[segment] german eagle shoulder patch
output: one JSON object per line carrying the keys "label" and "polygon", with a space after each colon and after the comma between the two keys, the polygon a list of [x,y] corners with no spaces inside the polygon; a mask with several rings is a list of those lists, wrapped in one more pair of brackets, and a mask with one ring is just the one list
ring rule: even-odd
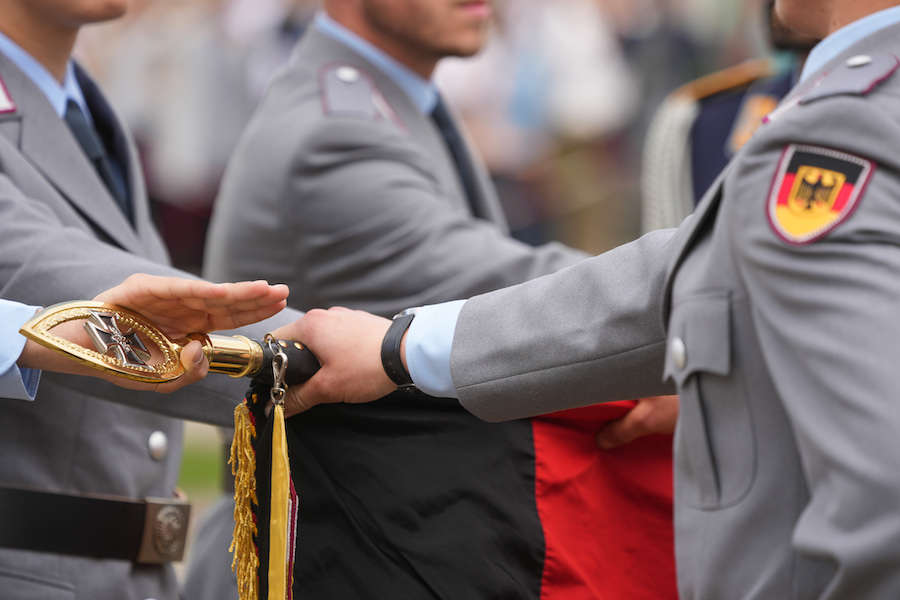
{"label": "german eagle shoulder patch", "polygon": [[785,150],[778,165],[766,206],[768,220],[775,233],[786,242],[793,244],[808,244],[822,237],[835,228],[852,214],[858,204],[874,170],[872,161],[828,148],[791,144]]}

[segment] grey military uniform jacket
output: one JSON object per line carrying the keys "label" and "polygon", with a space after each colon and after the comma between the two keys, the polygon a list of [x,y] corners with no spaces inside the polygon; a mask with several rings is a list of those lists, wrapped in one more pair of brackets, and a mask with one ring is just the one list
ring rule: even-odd
{"label": "grey military uniform jacket", "polygon": [[[881,599],[900,598],[900,415],[897,403],[900,326],[900,78],[897,73],[900,26],[891,26],[854,45],[794,90],[731,163],[695,212],[676,232],[659,232],[553,276],[467,301],[458,321],[452,356],[453,378],[463,404],[477,415],[490,420],[508,419],[571,406],[660,392],[660,372],[677,385],[682,404],[675,442],[676,547],[680,595],[685,599]],[[810,230],[808,213],[792,223],[780,202],[805,197],[810,207],[829,207],[836,196],[844,207]],[[832,174],[805,177],[796,169],[823,164]],[[815,191],[805,196],[791,185],[792,171]]]}
{"label": "grey military uniform jacket", "polygon": [[346,46],[311,27],[295,51],[287,68],[276,78],[256,112],[230,162],[215,209],[208,241],[204,274],[214,280],[265,277],[291,286],[291,306],[306,308],[342,305],[388,316],[410,306],[463,298],[546,274],[578,261],[586,255],[554,243],[536,249],[509,238],[506,222],[489,180],[478,162],[480,200],[469,207],[450,156],[436,127],[389,77]]}
{"label": "grey military uniform jacket", "polygon": [[[126,220],[66,126],[36,86],[4,56],[0,55],[0,76],[15,106],[0,115],[0,296],[35,305],[49,305],[62,300],[88,299],[136,272],[188,276],[167,266],[167,253],[152,225],[140,168],[132,141],[120,126],[117,135],[128,156],[128,177],[135,218],[134,227]],[[230,424],[233,406],[242,398],[244,383],[217,375],[169,396],[121,390],[97,379],[44,373],[35,402],[0,398],[0,485],[81,494],[107,494],[139,499],[150,496],[171,498],[181,462],[182,417],[224,425]],[[100,560],[0,549],[0,596],[7,598],[74,599],[172,599],[179,595],[171,566],[138,566],[125,561]],[[79,80],[92,110],[111,111],[98,88],[82,73]],[[167,452],[155,460],[148,452],[148,437],[157,430],[167,437]],[[298,313],[287,311],[269,323],[244,329],[245,334],[260,339],[266,330]],[[97,523],[97,535],[103,535],[105,523]]]}

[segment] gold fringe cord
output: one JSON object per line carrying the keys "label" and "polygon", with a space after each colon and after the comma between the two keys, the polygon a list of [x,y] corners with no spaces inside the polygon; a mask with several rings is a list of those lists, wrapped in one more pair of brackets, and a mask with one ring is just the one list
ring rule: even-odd
{"label": "gold fringe cord", "polygon": [[256,435],[255,427],[250,416],[249,408],[246,400],[234,409],[234,435],[229,460],[234,478],[234,522],[233,538],[229,550],[233,554],[232,569],[236,576],[240,600],[258,600],[258,580],[257,575],[259,560],[253,538],[257,531],[252,512],[252,506],[257,504],[255,472],[255,455],[252,442]]}

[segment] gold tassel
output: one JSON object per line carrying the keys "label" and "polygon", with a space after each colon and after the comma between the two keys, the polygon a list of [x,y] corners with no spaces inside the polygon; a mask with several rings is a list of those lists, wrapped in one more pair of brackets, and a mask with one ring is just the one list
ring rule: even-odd
{"label": "gold tassel", "polygon": [[232,569],[236,576],[240,600],[258,600],[258,583],[257,574],[259,560],[253,540],[257,530],[252,511],[252,506],[257,504],[255,472],[255,455],[252,444],[256,432],[246,400],[236,407],[234,413],[234,435],[229,460],[234,478],[234,522],[233,539],[228,551],[233,553]]}
{"label": "gold tassel", "polygon": [[290,519],[290,468],[287,449],[283,404],[275,404],[273,413],[272,460],[271,483],[271,512],[269,532],[270,541],[269,554],[268,590],[270,600],[284,600],[287,596],[287,590],[290,584],[289,577],[293,576],[288,570],[288,530]]}

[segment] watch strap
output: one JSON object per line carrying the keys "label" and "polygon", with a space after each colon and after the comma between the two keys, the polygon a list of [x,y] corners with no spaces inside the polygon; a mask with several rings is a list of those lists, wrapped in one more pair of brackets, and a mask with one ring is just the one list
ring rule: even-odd
{"label": "watch strap", "polygon": [[413,386],[413,382],[402,361],[401,352],[401,344],[404,335],[414,319],[414,314],[409,313],[399,315],[394,318],[382,341],[381,352],[381,357],[383,368],[390,379],[401,388]]}

